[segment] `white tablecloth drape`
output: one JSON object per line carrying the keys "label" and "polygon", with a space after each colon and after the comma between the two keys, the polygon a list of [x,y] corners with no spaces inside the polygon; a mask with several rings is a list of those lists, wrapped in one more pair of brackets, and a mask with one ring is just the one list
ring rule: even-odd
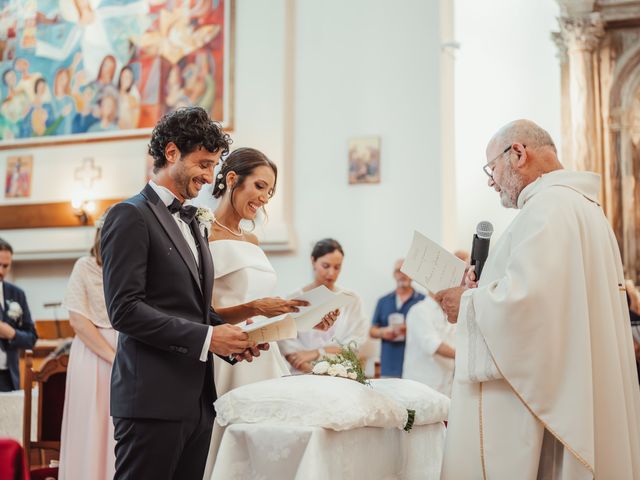
{"label": "white tablecloth drape", "polygon": [[315,480],[338,479],[342,480],[377,479],[435,480],[439,478],[444,446],[445,428],[442,423],[416,426],[408,433],[398,429],[367,427],[338,432],[318,427],[272,425],[264,424],[236,424],[227,426],[218,453],[212,479],[218,480],[294,480]]}

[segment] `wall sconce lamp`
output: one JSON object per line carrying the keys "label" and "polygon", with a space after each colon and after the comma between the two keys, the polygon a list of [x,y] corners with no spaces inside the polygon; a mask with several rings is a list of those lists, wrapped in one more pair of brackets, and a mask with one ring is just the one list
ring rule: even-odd
{"label": "wall sconce lamp", "polygon": [[84,188],[81,193],[75,194],[71,201],[71,204],[74,214],[82,225],[88,225],[90,219],[96,212],[97,207],[95,201],[89,199],[89,193],[95,181],[101,179],[102,173],[101,167],[95,165],[95,160],[92,158],[84,158],[80,167],[76,168],[74,174],[75,180],[82,183]]}
{"label": "wall sconce lamp", "polygon": [[88,225],[90,218],[95,214],[96,210],[96,204],[94,201],[85,199],[79,196],[71,200],[71,204],[74,214],[82,225]]}

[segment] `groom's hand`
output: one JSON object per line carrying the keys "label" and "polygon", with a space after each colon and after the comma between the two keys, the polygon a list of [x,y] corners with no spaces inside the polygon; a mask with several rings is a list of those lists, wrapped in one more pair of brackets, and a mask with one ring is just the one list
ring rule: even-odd
{"label": "groom's hand", "polygon": [[[234,359],[239,362],[244,360],[251,363],[254,357],[259,357],[261,351],[265,351],[269,350],[270,344],[268,343],[260,343],[251,348],[250,348],[239,354],[234,355]],[[249,325],[253,323],[253,319],[247,319],[245,324]]]}
{"label": "groom's hand", "polygon": [[225,324],[214,326],[209,349],[211,352],[221,356],[228,356],[236,354],[241,354],[247,350],[256,347],[255,342],[250,341],[247,333],[243,331],[240,327],[234,325]]}

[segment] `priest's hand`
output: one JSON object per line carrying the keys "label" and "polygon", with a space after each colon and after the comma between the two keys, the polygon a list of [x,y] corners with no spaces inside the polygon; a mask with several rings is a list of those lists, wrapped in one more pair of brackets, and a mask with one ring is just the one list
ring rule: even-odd
{"label": "priest's hand", "polygon": [[456,323],[457,321],[460,305],[460,301],[462,294],[468,289],[464,285],[459,287],[455,287],[443,290],[435,294],[435,300],[437,301],[447,317],[447,320],[451,323]]}
{"label": "priest's hand", "polygon": [[321,322],[314,326],[313,328],[318,330],[325,331],[329,330],[332,327],[340,313],[339,309],[335,310],[327,314],[322,318]]}
{"label": "priest's hand", "polygon": [[477,282],[475,271],[475,266],[471,266],[465,271],[465,276],[463,281],[463,285],[467,288],[477,288],[478,285]]}
{"label": "priest's hand", "polygon": [[256,347],[255,342],[250,341],[247,333],[237,326],[228,324],[213,326],[213,333],[211,337],[209,351],[221,356],[229,356],[239,354],[243,354],[246,350],[251,349]]}

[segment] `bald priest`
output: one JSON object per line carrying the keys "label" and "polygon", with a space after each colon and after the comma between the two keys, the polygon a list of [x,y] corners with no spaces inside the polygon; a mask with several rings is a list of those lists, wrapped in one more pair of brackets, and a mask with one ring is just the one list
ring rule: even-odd
{"label": "bald priest", "polygon": [[505,207],[519,209],[519,213],[491,251],[476,288],[460,287],[439,292],[436,297],[451,322],[458,320],[456,366],[442,475],[442,480],[587,480],[640,480],[640,398],[620,254],[616,239],[599,204],[600,177],[594,173],[563,171],[550,135],[532,121],[520,120],[506,125],[488,142],[485,172]]}

